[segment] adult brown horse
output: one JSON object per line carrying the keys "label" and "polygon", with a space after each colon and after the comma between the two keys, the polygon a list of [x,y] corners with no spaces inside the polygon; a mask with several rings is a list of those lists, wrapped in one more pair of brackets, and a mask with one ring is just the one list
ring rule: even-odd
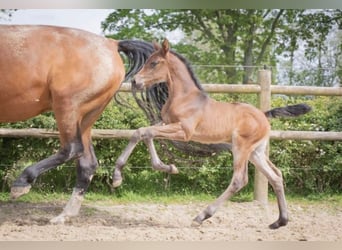
{"label": "adult brown horse", "polygon": [[[128,40],[118,41],[106,38],[81,30],[51,26],[1,25],[0,33],[0,122],[14,122],[30,118],[49,110],[53,111],[57,122],[61,147],[57,153],[27,168],[23,172],[13,184],[11,191],[12,198],[16,198],[28,192],[36,179],[42,173],[70,160],[77,160],[77,180],[71,198],[60,215],[50,221],[56,223],[61,223],[70,217],[78,214],[85,193],[90,183],[95,170],[98,165],[91,141],[91,127],[119,88],[123,80],[136,73],[150,54],[154,51],[152,44],[139,41]],[[125,68],[119,52],[126,54],[130,64],[130,70],[125,74]]]}
{"label": "adult brown horse", "polygon": [[204,92],[185,59],[178,54],[169,50],[169,42],[165,39],[161,48],[156,44],[156,50],[146,62],[143,68],[135,77],[135,83],[138,88],[149,87],[161,82],[166,82],[168,91],[166,101],[161,110],[162,123],[157,125],[138,129],[132,137],[128,145],[117,161],[113,179],[113,186],[119,186],[122,180],[121,171],[129,156],[138,142],[144,140],[150,151],[154,168],[171,173],[178,173],[177,168],[173,165],[166,165],[159,159],[153,144],[153,138],[166,139],[178,141],[194,141],[205,144],[217,144],[230,143],[233,156],[233,175],[231,183],[225,191],[215,202],[210,205],[194,219],[194,224],[199,225],[205,220],[213,215],[222,203],[246,185],[248,181],[248,161],[252,162],[267,178],[276,193],[279,210],[279,218],[269,226],[274,229],[284,226],[288,223],[288,215],[281,171],[274,166],[266,154],[266,147],[269,139],[270,125],[267,117],[296,116],[307,113],[311,109],[307,105],[301,104],[274,109],[264,113],[249,104],[219,102],[212,99]]}

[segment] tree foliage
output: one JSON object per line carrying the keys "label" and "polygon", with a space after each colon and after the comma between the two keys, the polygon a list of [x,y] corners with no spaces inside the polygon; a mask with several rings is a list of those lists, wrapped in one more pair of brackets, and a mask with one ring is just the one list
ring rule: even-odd
{"label": "tree foliage", "polygon": [[[314,63],[319,68],[313,81],[312,85],[322,85],[325,72],[320,69],[326,66],[324,57],[329,45],[325,40],[330,33],[341,27],[341,10],[303,10],[231,9],[207,10],[201,9],[179,10],[156,10],[127,9],[113,11],[102,24],[103,29],[113,37],[118,39],[127,38],[136,38],[150,41],[168,36],[169,40],[173,41],[172,36],[176,30],[183,35],[183,39],[174,40],[174,48],[185,54],[195,65],[223,65],[227,67],[207,68],[199,68],[198,72],[202,80],[206,82],[234,83],[239,82],[247,83],[251,80],[255,80],[254,72],[256,67],[268,66],[275,67],[280,57],[290,57],[291,61],[289,67],[292,68],[295,60],[295,52],[300,49],[305,51],[304,56],[309,62]],[[341,54],[341,44],[333,49],[336,54]],[[290,83],[294,83],[293,77],[294,71],[290,72]],[[299,45],[304,44],[304,49]],[[241,65],[237,68],[233,65]]]}

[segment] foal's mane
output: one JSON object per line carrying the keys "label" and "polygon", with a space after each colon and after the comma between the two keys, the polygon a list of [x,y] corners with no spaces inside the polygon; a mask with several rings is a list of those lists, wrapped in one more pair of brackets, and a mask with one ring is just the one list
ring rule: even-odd
{"label": "foal's mane", "polygon": [[[168,88],[165,81],[161,83],[155,84],[145,90],[140,91],[136,89],[134,84],[132,84],[132,89],[133,95],[136,101],[139,106],[145,113],[151,124],[154,125],[162,121],[161,115],[161,111],[163,106],[168,98]],[[193,155],[202,156],[209,156],[215,153],[230,149],[231,148],[229,144],[205,144],[190,142],[171,141],[172,144],[178,149],[186,153],[190,153]],[[205,94],[206,94],[202,86],[196,76],[188,60],[177,52],[170,50],[170,53],[175,56],[185,65],[188,72],[196,87],[200,90]],[[169,154],[169,157],[176,158],[169,152],[165,152]],[[166,141],[161,141],[161,144],[166,144]],[[169,147],[161,147],[166,149]]]}
{"label": "foal's mane", "polygon": [[[148,88],[144,91],[139,91],[136,89],[134,84],[132,84],[133,95],[139,106],[145,113],[150,121],[152,125],[156,124],[162,121],[161,112],[162,108],[166,101],[168,97],[168,89],[165,81],[161,83],[155,84]],[[173,55],[177,57],[186,68],[193,82],[198,89],[205,93],[203,88],[196,76],[189,62],[185,57],[174,51],[170,50],[169,52]],[[141,94],[139,97],[137,93]]]}
{"label": "foal's mane", "polygon": [[189,62],[185,57],[180,54],[175,52],[176,51],[170,50],[171,54],[175,56],[185,65],[188,72],[192,79],[195,86],[203,92],[204,92],[204,90],[201,85],[192,68]]}

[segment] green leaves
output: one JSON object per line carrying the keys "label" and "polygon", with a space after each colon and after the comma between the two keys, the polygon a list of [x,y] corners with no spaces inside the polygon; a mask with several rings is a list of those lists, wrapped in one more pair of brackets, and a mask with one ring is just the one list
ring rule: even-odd
{"label": "green leaves", "polygon": [[[229,152],[205,158],[193,157],[182,153],[175,149],[170,144],[162,145],[155,139],[157,152],[166,164],[174,163],[180,171],[179,174],[170,176],[152,169],[148,152],[144,144],[140,143],[131,155],[123,172],[124,179],[123,186],[115,191],[115,195],[120,195],[124,191],[142,194],[172,193],[177,194],[205,193],[211,195],[217,195],[223,191],[229,183],[232,175],[232,157]],[[286,193],[305,194],[321,192],[330,193],[339,193],[342,189],[341,183],[342,175],[342,144],[338,141],[308,141],[286,140],[282,141],[272,140],[270,150],[270,158],[274,164],[282,170],[286,186]],[[59,148],[59,141],[55,139],[17,138],[0,138],[0,186],[2,191],[8,191],[12,182],[26,166],[49,156]],[[271,101],[273,107],[281,106],[304,102],[312,106],[313,111],[303,116],[293,119],[272,119],[272,129],[284,130],[341,131],[342,131],[342,103],[339,97],[322,97],[310,99],[290,98],[275,98]],[[108,193],[111,189],[111,180],[116,160],[128,143],[127,139],[117,140],[96,139],[93,144],[99,162],[99,166],[90,187],[90,191]],[[100,129],[134,129],[149,124],[141,110],[133,106],[134,102],[130,95],[125,94],[126,101],[131,104],[133,108],[127,108],[111,102],[94,126]],[[75,183],[75,165],[71,162],[52,171],[47,172],[38,179],[33,188],[37,190],[70,192]],[[16,128],[25,127],[45,127],[51,128],[55,125],[49,123],[54,120],[52,114],[48,113],[26,122],[13,124]],[[212,96],[217,100],[228,101],[244,101],[255,105],[256,101],[255,95],[240,95],[230,96],[216,94]],[[253,188],[254,167],[249,165],[249,183],[243,192],[252,192]],[[176,157],[176,159],[164,150],[166,146]],[[1,126],[10,127],[10,123]]]}
{"label": "green leaves", "polygon": [[[331,86],[335,77],[342,78],[334,72],[328,80],[326,76],[327,72],[322,70],[317,70],[316,74],[312,74],[314,68],[309,66],[307,72],[295,72],[293,68],[302,55],[296,56],[296,52],[301,52],[309,64],[319,68],[326,67],[339,67],[339,62],[328,62],[328,58],[335,57],[328,54],[342,55],[341,39],[329,45],[326,41],[342,24],[342,15],[340,10],[305,10],[253,9],[194,9],[186,10],[182,9],[140,10],[115,10],[102,24],[103,29],[117,39],[137,38],[149,41],[162,39],[166,36],[178,46],[184,46],[182,53],[196,65],[223,65],[227,67],[201,69],[200,79],[204,82],[208,81],[226,83],[246,83],[250,80],[256,81],[255,72],[257,68],[264,65],[276,67],[279,61],[283,62],[280,66],[290,67],[289,80],[291,84],[305,81],[309,84],[321,86]],[[172,35],[176,31],[179,36],[174,41]],[[236,66],[245,66],[242,73]],[[196,55],[193,54],[193,48],[197,48]],[[309,73],[314,76],[307,80]],[[290,62],[285,61],[289,58]]]}

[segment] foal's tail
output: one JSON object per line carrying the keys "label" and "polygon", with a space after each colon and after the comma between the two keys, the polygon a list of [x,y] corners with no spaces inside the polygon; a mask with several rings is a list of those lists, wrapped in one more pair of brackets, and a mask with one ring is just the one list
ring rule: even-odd
{"label": "foal's tail", "polygon": [[128,59],[129,69],[126,71],[125,80],[126,81],[132,76],[136,74],[142,67],[149,56],[154,52],[154,48],[152,44],[153,43],[148,43],[143,41],[135,40],[121,40],[118,44],[118,52],[122,52],[126,55]]}
{"label": "foal's tail", "polygon": [[266,117],[272,118],[283,117],[295,117],[308,113],[310,110],[311,112],[311,107],[306,104],[299,104],[295,105],[287,106],[285,107],[275,108],[265,112]]}

